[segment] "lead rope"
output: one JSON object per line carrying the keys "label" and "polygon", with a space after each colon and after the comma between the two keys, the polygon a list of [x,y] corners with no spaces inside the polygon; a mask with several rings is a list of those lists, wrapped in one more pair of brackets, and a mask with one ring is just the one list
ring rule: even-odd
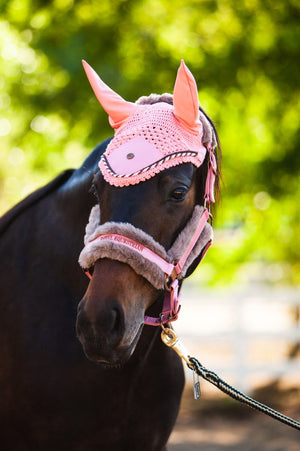
{"label": "lead rope", "polygon": [[[173,329],[163,327],[161,338],[166,345],[174,349],[177,354],[184,360],[189,368],[195,373],[215,386],[220,390],[232,398],[277,420],[295,429],[300,430],[300,422],[288,417],[273,409],[257,401],[236,389],[223,380],[215,373],[207,369],[195,358],[188,355]],[[194,394],[197,400],[200,396],[200,383],[194,379]]]}

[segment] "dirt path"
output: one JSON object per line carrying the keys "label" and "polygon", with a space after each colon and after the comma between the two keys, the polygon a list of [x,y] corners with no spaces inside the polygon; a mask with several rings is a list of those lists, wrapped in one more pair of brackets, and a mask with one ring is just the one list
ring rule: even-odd
{"label": "dirt path", "polygon": [[[204,395],[201,401],[194,401],[190,386],[185,390],[180,412],[176,426],[171,436],[168,447],[168,451],[278,451],[300,451],[300,432],[295,430],[252,410],[245,406],[241,406],[225,397],[205,399]],[[300,388],[291,388],[279,391],[277,386],[269,386],[255,393],[255,397],[261,401],[270,405],[285,414],[300,420]]]}

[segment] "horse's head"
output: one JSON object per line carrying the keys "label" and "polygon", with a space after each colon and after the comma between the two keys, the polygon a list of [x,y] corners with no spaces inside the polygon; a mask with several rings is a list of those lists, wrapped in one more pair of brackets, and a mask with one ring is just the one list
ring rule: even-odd
{"label": "horse's head", "polygon": [[[86,245],[80,257],[80,264],[87,269],[93,268],[93,273],[87,290],[78,307],[77,334],[87,356],[91,360],[108,365],[123,364],[132,355],[141,333],[146,318],[152,315],[148,323],[159,324],[152,316],[162,319],[161,314],[166,297],[165,280],[168,288],[187,275],[195,269],[207,244],[211,239],[211,229],[203,219],[203,205],[213,199],[212,188],[214,177],[212,165],[215,161],[215,150],[217,143],[215,130],[211,122],[199,107],[195,81],[185,66],[181,65],[174,88],[174,108],[172,95],[142,97],[136,104],[127,103],[109,89],[87,65],[87,73],[98,98],[109,114],[111,124],[116,130],[116,134],[99,163],[100,171],[95,175],[92,188],[97,197],[98,203],[91,213],[85,239]],[[203,225],[192,247],[179,269],[174,267],[188,247],[193,234],[197,234],[198,223],[202,219]],[[157,148],[165,143],[168,150],[159,157]],[[185,77],[186,92],[182,92],[179,76]],[[156,262],[157,258],[163,260],[162,267]],[[169,270],[164,268],[165,264],[173,267]],[[149,251],[156,256],[149,258]],[[151,121],[147,126],[147,114]],[[160,123],[154,119],[158,114]],[[190,115],[186,110],[194,109]]]}

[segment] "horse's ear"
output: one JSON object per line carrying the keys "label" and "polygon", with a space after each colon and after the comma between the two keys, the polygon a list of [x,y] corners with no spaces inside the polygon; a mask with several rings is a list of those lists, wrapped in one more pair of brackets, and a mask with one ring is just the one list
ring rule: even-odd
{"label": "horse's ear", "polygon": [[98,75],[93,69],[87,62],[83,60],[82,63],[89,81],[94,92],[98,100],[102,106],[109,116],[109,122],[112,127],[116,129],[120,127],[128,118],[134,112],[137,107],[134,103],[128,102],[126,101],[105,84]]}
{"label": "horse's ear", "polygon": [[174,108],[174,115],[185,128],[195,134],[200,134],[202,126],[199,117],[199,104],[197,87],[196,82],[192,74],[182,60],[178,70],[174,88],[173,98]]}

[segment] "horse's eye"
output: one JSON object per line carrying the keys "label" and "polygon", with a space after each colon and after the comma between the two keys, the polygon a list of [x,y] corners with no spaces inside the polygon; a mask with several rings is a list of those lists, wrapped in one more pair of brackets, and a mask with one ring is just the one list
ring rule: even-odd
{"label": "horse's eye", "polygon": [[178,187],[172,191],[171,195],[171,199],[174,201],[183,201],[185,198],[188,192],[188,189],[185,187]]}

